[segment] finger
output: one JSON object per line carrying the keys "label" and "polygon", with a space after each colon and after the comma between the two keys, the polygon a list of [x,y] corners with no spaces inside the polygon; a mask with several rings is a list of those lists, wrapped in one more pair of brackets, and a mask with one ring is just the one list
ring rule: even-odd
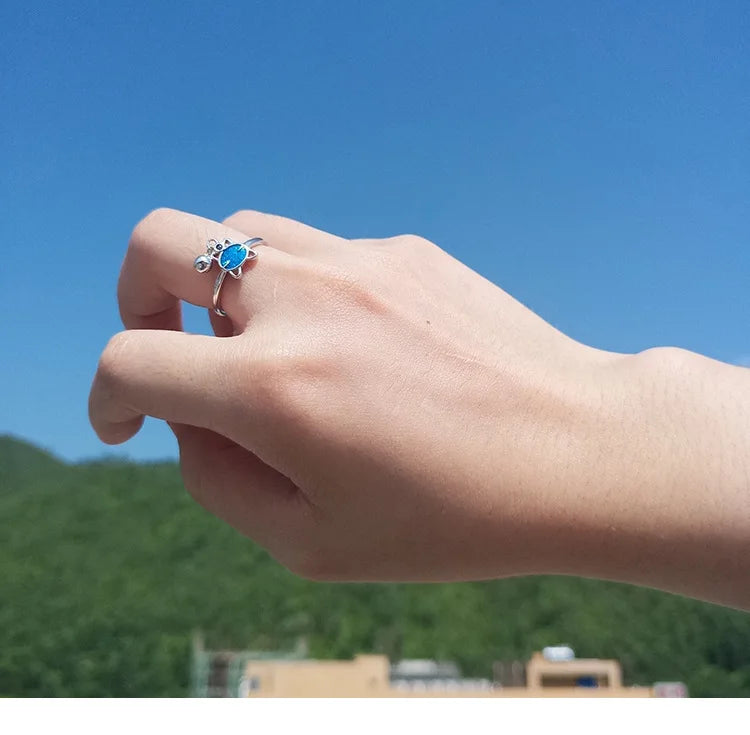
{"label": "finger", "polygon": [[144,330],[130,330],[114,336],[102,354],[92,386],[89,401],[90,423],[103,442],[111,444],[121,443],[137,433],[145,415],[211,429],[230,437],[234,434],[237,384],[232,366],[230,340],[170,331]]}
{"label": "finger", "polygon": [[224,317],[216,314],[213,309],[208,309],[209,320],[215,336],[220,337],[229,337],[234,336],[239,333],[242,329],[237,329],[232,321],[229,317]]}
{"label": "finger", "polygon": [[296,486],[286,477],[265,464],[254,455],[225,437],[205,429],[183,425],[171,425],[179,444],[182,475],[187,490],[203,507],[271,551],[278,553],[292,547],[306,518],[307,503]]}
{"label": "finger", "polygon": [[[174,210],[162,209],[153,212],[138,224],[133,232],[123,265],[118,286],[118,298],[123,324],[130,329],[180,329],[180,299],[202,307],[211,307],[214,283],[220,269],[215,263],[208,272],[200,273],[193,268],[194,257],[205,252],[208,240],[243,242],[248,239],[242,232],[204,218]],[[245,264],[242,279],[225,278],[220,297],[222,307],[236,325],[242,324],[249,314],[260,307],[272,292],[291,256],[273,247],[260,246],[258,258]],[[291,235],[274,231],[273,238],[282,239]],[[275,245],[262,232],[258,232],[271,245]]]}
{"label": "finger", "polygon": [[223,220],[223,224],[240,231],[250,237],[257,236],[256,233],[261,232],[277,247],[291,254],[302,256],[327,258],[336,252],[337,246],[346,242],[344,239],[300,222],[280,216],[251,210],[241,210]]}

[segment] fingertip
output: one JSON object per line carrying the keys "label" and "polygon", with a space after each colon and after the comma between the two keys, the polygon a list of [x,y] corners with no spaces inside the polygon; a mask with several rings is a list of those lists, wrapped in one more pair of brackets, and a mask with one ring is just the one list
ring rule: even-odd
{"label": "fingertip", "polygon": [[101,355],[91,387],[88,403],[88,413],[90,424],[101,441],[110,445],[120,444],[128,440],[140,430],[145,417],[117,398],[122,391],[125,369],[129,362],[133,347],[133,342],[138,340],[138,332],[120,332],[111,338]]}
{"label": "fingertip", "polygon": [[108,445],[118,445],[127,441],[137,434],[143,425],[145,417],[141,416],[137,418],[123,422],[96,426],[91,422],[95,432],[101,441]]}

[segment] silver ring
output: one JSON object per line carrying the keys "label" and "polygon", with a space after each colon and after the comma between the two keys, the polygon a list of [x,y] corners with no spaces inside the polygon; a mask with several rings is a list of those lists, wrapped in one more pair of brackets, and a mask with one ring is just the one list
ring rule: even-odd
{"label": "silver ring", "polygon": [[258,254],[253,247],[264,242],[262,238],[256,237],[239,244],[227,239],[222,243],[214,239],[209,239],[205,253],[195,258],[193,266],[198,273],[204,273],[210,270],[214,262],[218,264],[220,269],[215,282],[213,292],[213,311],[220,316],[227,316],[226,312],[221,309],[219,304],[220,292],[227,273],[235,279],[239,279],[242,274],[242,267],[246,262],[256,259]]}

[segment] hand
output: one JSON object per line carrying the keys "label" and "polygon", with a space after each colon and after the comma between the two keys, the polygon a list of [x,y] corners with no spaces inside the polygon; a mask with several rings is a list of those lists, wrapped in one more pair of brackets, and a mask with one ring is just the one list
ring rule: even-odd
{"label": "hand", "polygon": [[[119,302],[126,331],[114,337],[102,355],[90,398],[91,422],[104,442],[121,443],[137,432],[145,414],[168,420],[178,438],[184,485],[202,505],[260,543],[292,571],[311,578],[337,580],[458,580],[526,573],[576,573],[636,581],[726,599],[724,592],[691,583],[684,564],[696,572],[689,539],[695,530],[668,509],[674,480],[693,470],[690,462],[666,477],[658,471],[673,446],[667,443],[676,404],[660,398],[670,372],[660,358],[624,356],[592,349],[573,341],[436,246],[416,236],[349,241],[283,218],[245,211],[221,224],[172,210],[156,210],[135,228],[120,277]],[[268,241],[239,281],[227,280],[221,299],[229,318],[211,317],[218,338],[182,333],[179,301],[210,307],[213,279],[195,272],[191,264],[210,238],[243,241],[255,235]],[[691,496],[683,485],[680,497],[699,515],[707,506]]]}
{"label": "hand", "polygon": [[[548,491],[529,471],[557,458],[571,439],[570,425],[583,407],[597,354],[566,338],[509,296],[425,240],[410,235],[384,240],[348,241],[278,217],[243,211],[220,224],[176,211],[156,210],[135,228],[122,271],[118,296],[126,331],[114,337],[102,356],[91,398],[91,421],[104,442],[122,442],[137,431],[145,414],[168,420],[177,434],[185,485],[201,504],[265,546],[290,569],[312,577],[356,579],[459,579],[517,572],[531,564],[539,496]],[[209,237],[242,241],[259,234],[270,243],[238,282],[227,282],[221,295],[229,318],[211,317],[221,339],[181,333],[179,300],[209,307],[213,280],[193,271],[192,262]]]}

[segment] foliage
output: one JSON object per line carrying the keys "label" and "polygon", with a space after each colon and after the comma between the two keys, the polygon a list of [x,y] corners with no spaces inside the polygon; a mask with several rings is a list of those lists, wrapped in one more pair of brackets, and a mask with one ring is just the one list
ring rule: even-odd
{"label": "foliage", "polygon": [[145,465],[109,461],[67,466],[28,444],[0,437],[0,696],[180,696],[188,693],[191,633],[201,629],[210,648],[290,649],[303,637],[314,657],[345,658],[360,652],[382,651],[392,657],[455,659],[467,675],[490,676],[493,660],[523,658],[546,644],[570,643],[580,656],[619,657],[628,683],[648,684],[661,680],[685,680],[694,696],[746,696],[750,694],[750,615],[646,589],[582,579],[555,577],[523,578],[481,583],[430,585],[328,585],[300,580],[274,562],[263,551],[196,506],[182,489],[177,467],[169,463]]}

